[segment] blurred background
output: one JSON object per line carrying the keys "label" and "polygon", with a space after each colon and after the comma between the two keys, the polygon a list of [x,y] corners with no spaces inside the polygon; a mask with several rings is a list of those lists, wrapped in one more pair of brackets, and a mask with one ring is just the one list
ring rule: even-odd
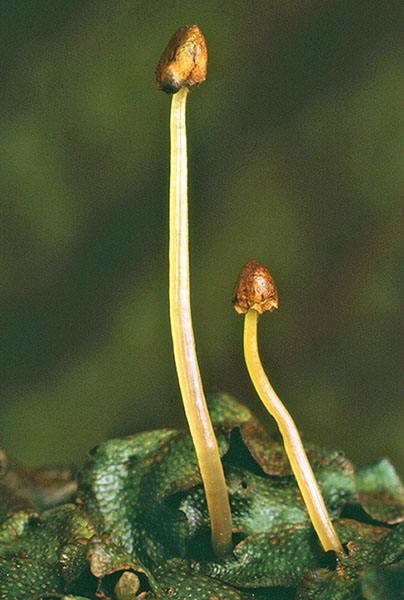
{"label": "blurred background", "polygon": [[248,378],[242,354],[242,318],[231,308],[232,289],[241,266],[252,257],[269,267],[279,290],[279,310],[260,319],[259,340],[262,361],[274,386],[309,441],[343,449],[354,462],[366,463],[388,455],[404,476],[403,327],[403,288],[404,58],[402,2],[345,1],[154,1],[148,7],[141,1],[2,0],[2,74],[0,102],[0,302],[1,361],[0,440],[8,452],[27,465],[71,462],[80,465],[88,449],[105,439],[151,428],[184,426],[169,333],[167,255],[170,97],[155,89],[154,69],[171,35],[180,26],[196,22],[205,34],[209,53],[208,78],[188,99],[190,229],[192,303],[196,342],[205,390],[225,390],[253,408],[271,432],[277,428],[261,407]]}

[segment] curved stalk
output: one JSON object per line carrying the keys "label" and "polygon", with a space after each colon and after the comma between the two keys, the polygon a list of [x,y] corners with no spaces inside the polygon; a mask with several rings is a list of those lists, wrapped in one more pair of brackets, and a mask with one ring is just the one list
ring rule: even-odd
{"label": "curved stalk", "polygon": [[269,412],[275,419],[282,435],[286,452],[309,514],[311,520],[325,551],[332,550],[342,552],[342,547],[329,516],[316,480],[310,465],[299,434],[294,421],[272,387],[264,371],[260,360],[257,343],[257,326],[258,314],[256,310],[251,309],[245,314],[244,335],[244,350],[247,367],[254,386],[261,400]]}
{"label": "curved stalk", "polygon": [[195,348],[191,316],[189,282],[187,185],[187,152],[185,110],[188,88],[184,88],[172,96],[170,127],[171,135],[170,198],[170,222],[169,273],[170,319],[176,367],[186,415],[193,440],[205,491],[211,526],[212,546],[217,556],[225,556],[231,552],[232,524],[227,489],[216,440],[204,396]]}
{"label": "curved stalk", "polygon": [[257,342],[257,327],[258,315],[266,311],[272,311],[278,307],[278,294],[273,280],[268,270],[262,265],[254,261],[248,261],[241,271],[233,292],[233,302],[235,310],[240,314],[245,314],[244,335],[244,351],[247,368],[255,388],[261,400],[269,412],[275,419],[282,435],[286,452],[311,520],[325,551],[333,550],[341,553],[342,547],[331,521],[299,435],[298,431],[292,418],[272,387],[265,373],[260,360]]}

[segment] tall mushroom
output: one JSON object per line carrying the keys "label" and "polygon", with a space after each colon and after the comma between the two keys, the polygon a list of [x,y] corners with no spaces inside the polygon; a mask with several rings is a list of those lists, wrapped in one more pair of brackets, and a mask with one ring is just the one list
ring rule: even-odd
{"label": "tall mushroom", "polygon": [[176,368],[185,411],[193,441],[204,487],[211,524],[211,535],[213,550],[219,558],[230,553],[232,546],[232,523],[227,489],[217,444],[204,396],[195,348],[190,305],[187,180],[187,146],[185,112],[187,96],[190,88],[205,80],[207,65],[207,51],[204,37],[197,25],[180,28],[172,37],[157,66],[157,88],[173,95],[171,107],[170,132],[171,143],[170,164],[170,175],[169,280],[170,321]]}
{"label": "tall mushroom", "polygon": [[269,412],[275,419],[283,438],[286,452],[313,525],[325,550],[342,551],[342,547],[329,516],[316,480],[310,465],[299,434],[293,419],[273,389],[264,371],[260,360],[257,343],[257,326],[258,316],[267,310],[272,311],[278,307],[278,294],[273,280],[268,270],[256,261],[250,260],[241,270],[233,292],[233,304],[236,311],[240,314],[245,314],[244,333],[244,351],[247,367],[254,386],[261,400]]}

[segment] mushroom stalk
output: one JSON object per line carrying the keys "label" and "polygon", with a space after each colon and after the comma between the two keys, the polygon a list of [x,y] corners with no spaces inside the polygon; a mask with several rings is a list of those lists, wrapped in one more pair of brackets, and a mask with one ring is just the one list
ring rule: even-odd
{"label": "mushroom stalk", "polygon": [[256,310],[251,309],[245,314],[244,335],[244,348],[245,358],[249,374],[256,390],[262,402],[276,421],[283,438],[285,449],[311,520],[325,551],[332,550],[342,552],[342,547],[329,516],[316,480],[309,462],[296,426],[291,416],[273,389],[265,373],[260,360],[257,344],[257,328],[258,314]]}
{"label": "mushroom stalk", "polygon": [[312,523],[325,551],[333,550],[341,553],[342,547],[328,514],[325,504],[302,443],[299,433],[291,416],[273,389],[265,373],[260,360],[257,342],[257,327],[258,315],[266,311],[272,311],[278,307],[278,297],[274,282],[268,270],[260,264],[254,261],[250,261],[242,268],[233,293],[233,302],[235,310],[241,314],[245,314],[244,335],[244,351],[247,368],[254,386],[262,402],[276,421],[283,438],[285,449]]}
{"label": "mushroom stalk", "polygon": [[218,447],[203,391],[195,347],[190,303],[188,229],[187,170],[187,147],[185,109],[189,88],[206,79],[206,47],[203,35],[196,25],[179,29],[173,36],[157,67],[157,84],[159,89],[174,94],[172,98],[170,124],[170,212],[169,243],[169,290],[170,320],[176,368],[185,411],[196,453],[206,498],[211,524],[211,535],[213,550],[217,556],[224,557],[232,552],[232,522],[227,489]]}
{"label": "mushroom stalk", "polygon": [[215,553],[219,556],[227,555],[231,549],[231,517],[227,489],[216,440],[204,396],[196,353],[191,315],[189,281],[187,193],[187,153],[185,111],[188,88],[183,88],[173,96],[171,111],[171,158],[170,181],[170,241],[169,254],[170,274],[169,278],[170,318],[176,368],[185,411],[196,452],[203,482],[211,521],[212,545]]}

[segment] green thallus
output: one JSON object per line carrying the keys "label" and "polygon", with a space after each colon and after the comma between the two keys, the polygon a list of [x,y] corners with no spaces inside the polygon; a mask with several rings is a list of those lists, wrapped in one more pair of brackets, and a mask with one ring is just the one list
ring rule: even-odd
{"label": "green thallus", "polygon": [[170,154],[170,175],[169,280],[170,321],[176,368],[185,411],[193,441],[203,482],[211,524],[211,534],[213,550],[219,556],[226,556],[232,552],[232,523],[227,489],[217,444],[204,396],[196,354],[190,307],[188,233],[187,170],[187,147],[185,113],[187,95],[190,88],[205,80],[207,65],[207,51],[204,37],[196,25],[181,28],[173,35],[157,66],[157,88],[173,95],[171,107],[170,132],[171,145]]}
{"label": "green thallus", "polygon": [[235,310],[240,314],[245,314],[244,335],[244,350],[247,367],[254,386],[260,398],[267,409],[275,419],[282,435],[286,452],[314,527],[325,551],[333,550],[341,553],[342,547],[328,514],[320,491],[301,441],[300,436],[291,416],[278,397],[265,374],[259,356],[257,344],[257,326],[258,316],[267,310],[272,311],[278,307],[278,295],[272,278],[268,270],[260,264],[251,260],[242,268],[233,293],[233,302]]}

